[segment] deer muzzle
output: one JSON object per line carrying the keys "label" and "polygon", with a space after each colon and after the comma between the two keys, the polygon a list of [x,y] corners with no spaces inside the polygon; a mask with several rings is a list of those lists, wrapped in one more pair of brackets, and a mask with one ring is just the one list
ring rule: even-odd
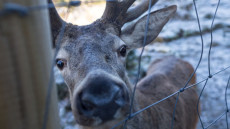
{"label": "deer muzzle", "polygon": [[[75,99],[75,105],[74,105],[77,111],[78,116],[75,117],[82,117],[82,119],[81,118],[76,118],[81,121],[77,123],[84,125],[85,124],[89,124],[88,122],[84,122],[85,121],[89,121],[89,120],[93,121],[94,118],[98,119],[103,123],[111,120],[116,119],[116,115],[118,111],[122,111],[121,110],[117,110],[123,108],[129,104],[129,99],[125,84],[119,82],[112,79],[107,76],[108,77],[101,75],[100,76],[92,77],[88,79],[86,83],[81,87],[83,87],[81,91],[76,94]],[[82,121],[83,118],[85,120],[83,121]],[[118,113],[121,114],[123,113]]]}

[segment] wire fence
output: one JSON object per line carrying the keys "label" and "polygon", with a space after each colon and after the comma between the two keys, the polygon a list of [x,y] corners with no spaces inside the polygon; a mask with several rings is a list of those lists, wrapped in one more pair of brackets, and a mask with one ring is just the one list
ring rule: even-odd
{"label": "wire fence", "polygon": [[[215,76],[225,71],[230,69],[230,65],[227,67],[215,73],[212,73],[210,66],[211,62],[211,58],[210,60],[212,50],[213,38],[214,38],[213,33],[213,27],[220,3],[222,1],[218,0],[218,4],[216,5],[215,12],[213,15],[213,17],[210,29],[211,29],[211,41],[208,53],[208,76],[204,79],[192,85],[189,85],[189,83],[199,67],[202,60],[203,55],[204,45],[202,30],[201,28],[199,14],[197,10],[196,0],[193,0],[193,5],[194,7],[200,34],[201,48],[200,57],[198,61],[194,71],[183,87],[177,91],[166,97],[136,112],[132,112],[133,101],[135,94],[137,83],[139,81],[141,70],[141,61],[142,55],[144,51],[144,47],[142,49],[138,61],[138,72],[137,77],[132,95],[131,102],[130,111],[129,116],[112,127],[112,129],[113,129],[123,124],[122,128],[126,128],[126,122],[135,117],[139,114],[148,109],[176,95],[176,99],[173,112],[171,124],[171,129],[175,128],[174,127],[174,122],[177,105],[180,94],[185,91],[204,82],[204,84],[198,98],[197,103],[197,115],[198,113],[200,123],[203,129],[207,129],[213,125],[219,120],[223,117],[225,116],[226,124],[227,129],[229,129],[228,120],[228,113],[229,111],[227,94],[229,85],[230,85],[230,74],[226,83],[225,92],[225,111],[213,120],[210,124],[206,125],[204,125],[203,121],[200,116],[199,107],[200,100],[203,94],[203,92],[207,85],[207,82]],[[6,16],[13,14],[16,14],[22,17],[24,17],[28,16],[31,12],[46,9],[57,7],[67,7],[67,13],[68,14],[70,6],[79,6],[82,4],[95,3],[101,1],[71,1],[71,0],[68,2],[62,2],[55,4],[51,4],[31,6],[28,7],[13,3],[7,3],[4,5],[2,10],[0,10],[0,20]],[[46,101],[46,105],[44,114],[43,123],[42,129],[46,129],[47,121],[48,119],[50,99],[50,95],[52,90],[52,80],[54,79],[54,75],[53,70],[50,73],[50,80],[49,85],[47,91]],[[63,37],[66,23],[64,21],[60,32],[60,36],[57,42],[55,53],[52,63],[52,67],[54,67],[55,63],[55,58],[57,54],[59,48]],[[144,46],[145,46],[146,42],[146,36],[148,32],[149,15],[151,11],[151,5],[149,4],[147,16],[148,16],[146,23],[147,23],[145,29],[145,35],[143,45]],[[68,15],[67,15],[66,15],[65,19],[67,19]],[[149,3],[151,3],[151,0],[149,0]],[[109,1],[114,1],[112,0],[106,0]]]}

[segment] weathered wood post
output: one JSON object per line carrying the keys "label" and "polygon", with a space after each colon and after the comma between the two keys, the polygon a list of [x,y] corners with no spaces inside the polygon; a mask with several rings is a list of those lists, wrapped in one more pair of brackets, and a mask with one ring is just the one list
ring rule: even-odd
{"label": "weathered wood post", "polygon": [[[52,57],[52,45],[50,35],[48,13],[47,9],[31,11],[27,16],[22,17],[16,14],[10,14],[0,18],[0,129],[41,129],[42,127],[45,104],[45,100],[50,76]],[[49,117],[47,125],[47,129],[59,129],[59,123],[56,87],[54,87],[52,91],[51,100],[49,111]],[[8,2],[19,4],[24,6],[41,5],[45,5],[47,0],[0,0],[0,10],[2,9],[4,4]]]}

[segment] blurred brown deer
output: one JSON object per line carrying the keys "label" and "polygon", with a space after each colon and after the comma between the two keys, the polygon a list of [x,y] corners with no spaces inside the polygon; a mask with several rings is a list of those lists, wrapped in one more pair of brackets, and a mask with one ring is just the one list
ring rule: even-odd
{"label": "blurred brown deer", "polygon": [[[130,104],[133,87],[130,82],[125,71],[125,59],[128,52],[133,49],[141,47],[144,39],[147,16],[144,16],[128,26],[124,26],[125,23],[135,20],[147,10],[149,2],[148,0],[144,0],[136,6],[131,7],[135,0],[111,1],[106,1],[106,8],[101,18],[89,25],[83,26],[79,26],[64,22],[59,16],[54,8],[49,9],[54,46],[61,35],[62,36],[56,59],[57,66],[61,72],[69,89],[71,105],[76,120],[80,129],[108,129],[114,126],[115,124],[124,119],[129,115]],[[166,58],[157,60],[150,65],[146,76],[138,83],[134,101],[133,112],[137,111],[175,92],[184,86],[189,77],[194,70],[190,64],[174,57],[164,57]],[[174,106],[176,99],[176,95],[147,110],[127,122],[127,129],[167,129],[171,128],[171,124]],[[198,119],[196,111],[196,107],[197,95],[194,87],[181,93],[175,113],[174,129],[195,129]],[[176,6],[174,5],[150,13],[146,45],[150,43],[155,39],[169,19],[176,11]],[[60,34],[62,25],[65,25],[63,35]],[[158,1],[152,0],[151,7]],[[195,76],[190,83],[195,84]],[[49,4],[53,2],[48,0]]]}

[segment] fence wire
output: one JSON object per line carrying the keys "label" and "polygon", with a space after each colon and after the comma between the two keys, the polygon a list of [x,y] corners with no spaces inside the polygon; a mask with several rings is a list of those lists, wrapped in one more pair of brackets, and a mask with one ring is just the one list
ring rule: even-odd
{"label": "fence wire", "polygon": [[[230,74],[227,82],[225,90],[225,111],[217,117],[209,124],[206,126],[204,125],[200,115],[199,108],[199,103],[208,81],[213,77],[229,69],[230,69],[230,66],[227,67],[217,72],[212,74],[210,66],[211,62],[210,57],[211,57],[211,53],[213,41],[213,27],[214,23],[220,3],[220,0],[218,0],[218,4],[216,6],[215,13],[214,13],[211,25],[211,33],[210,31],[211,38],[211,42],[209,47],[208,58],[208,76],[204,79],[200,81],[195,84],[189,85],[189,83],[199,67],[202,60],[204,47],[203,35],[202,32],[200,22],[198,11],[196,3],[196,0],[193,0],[193,5],[194,7],[200,34],[201,42],[201,48],[200,57],[194,71],[190,76],[183,88],[182,88],[168,96],[156,102],[155,102],[148,106],[135,112],[132,111],[133,101],[135,94],[137,83],[139,81],[141,68],[141,58],[144,51],[145,46],[146,42],[146,38],[148,31],[149,19],[149,15],[151,11],[151,0],[149,0],[149,4],[146,23],[145,31],[145,35],[142,49],[138,61],[138,70],[135,84],[131,99],[130,112],[128,117],[114,125],[112,128],[113,129],[123,124],[122,128],[126,128],[127,121],[135,117],[139,114],[148,109],[176,95],[176,99],[173,112],[171,124],[171,129],[175,128],[174,127],[175,112],[180,94],[186,90],[205,82],[199,95],[197,102],[197,112],[201,125],[203,129],[207,129],[213,125],[225,115],[226,125],[227,129],[229,129],[228,120],[228,114],[229,110],[227,98],[227,94],[228,88],[230,84]],[[28,16],[31,12],[45,9],[63,7],[67,7],[67,14],[65,18],[67,20],[70,6],[79,6],[82,4],[87,4],[92,3],[101,2],[101,0],[95,1],[74,1],[70,0],[67,2],[62,2],[55,4],[51,4],[49,3],[45,5],[27,6],[20,5],[15,3],[6,3],[0,11],[0,20],[6,16],[16,14],[22,17]],[[50,101],[52,88],[53,84],[52,84],[54,77],[54,73],[53,68],[50,74],[50,79],[47,91],[45,109],[43,121],[42,129],[46,129],[48,118],[49,111],[50,105],[49,107]],[[55,65],[55,59],[63,37],[65,29],[66,24],[67,23],[63,22],[61,29],[59,38],[57,39],[57,43],[54,56],[52,62],[52,67],[56,66]],[[109,1],[117,1],[115,0],[106,0]]]}
{"label": "fence wire", "polygon": [[[50,83],[48,87],[46,98],[46,103],[44,115],[42,129],[46,129],[47,128],[47,124],[50,105],[51,97],[51,95],[50,95],[52,91],[53,84],[52,81],[53,83],[54,74],[54,70],[52,68],[55,66],[56,62],[55,62],[58,51],[60,47],[61,42],[64,36],[65,26],[66,26],[66,22],[63,22],[62,20],[62,27],[61,25],[60,35],[57,40],[57,43],[55,49],[55,53],[53,58],[51,70],[52,70],[50,76],[52,80],[48,80],[50,81]],[[74,3],[70,0],[69,0],[68,4],[64,6],[67,6],[67,14],[65,18],[66,19],[68,18],[69,10],[69,9],[72,4],[70,3]],[[51,4],[51,5],[49,4],[53,9],[55,6]],[[78,4],[73,4],[76,5]],[[65,2],[64,4],[66,4]]]}

